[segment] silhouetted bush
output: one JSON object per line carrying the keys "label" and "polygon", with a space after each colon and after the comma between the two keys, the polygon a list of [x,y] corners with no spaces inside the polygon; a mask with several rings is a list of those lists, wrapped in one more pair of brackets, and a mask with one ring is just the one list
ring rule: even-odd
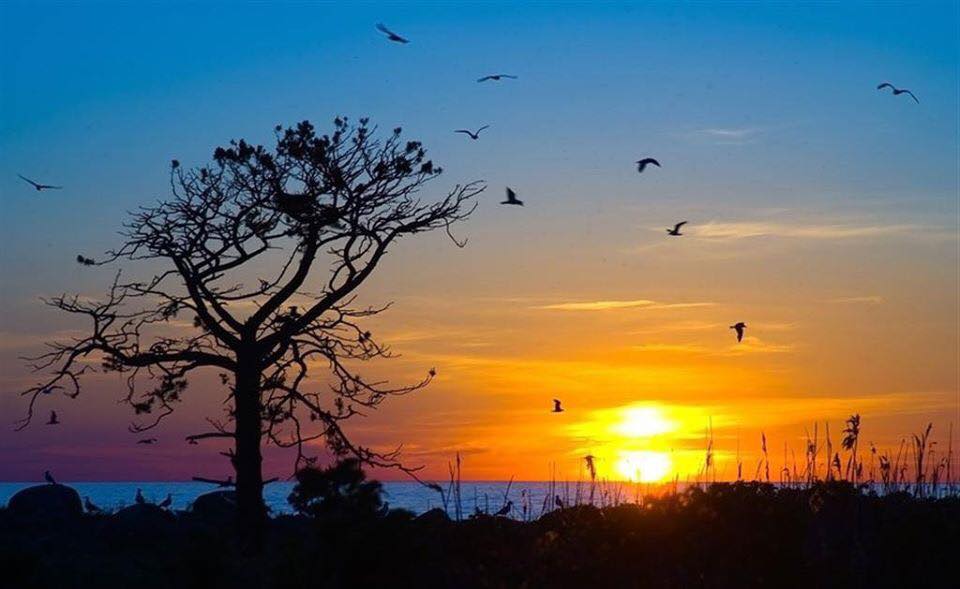
{"label": "silhouetted bush", "polygon": [[297,483],[288,499],[297,513],[315,518],[362,518],[376,515],[382,507],[382,485],[376,481],[368,481],[359,461],[354,458],[346,458],[328,467],[320,469],[311,467],[299,470],[296,474]]}

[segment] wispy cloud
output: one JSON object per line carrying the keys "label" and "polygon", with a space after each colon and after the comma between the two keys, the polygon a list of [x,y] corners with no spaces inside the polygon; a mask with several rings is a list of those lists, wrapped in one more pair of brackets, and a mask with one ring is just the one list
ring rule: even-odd
{"label": "wispy cloud", "polygon": [[736,145],[750,143],[756,141],[763,130],[755,127],[735,127],[729,128],[713,127],[694,130],[689,135],[692,139],[703,140],[718,144]]}
{"label": "wispy cloud", "polygon": [[746,336],[741,343],[733,345],[720,355],[737,356],[750,353],[786,353],[793,350],[794,346],[787,344],[779,344],[765,341],[753,336]]}
{"label": "wispy cloud", "polygon": [[708,302],[678,303],[665,303],[644,299],[635,300],[609,300],[559,303],[532,307],[536,309],[571,311],[602,311],[633,308],[649,310],[691,308],[712,306],[716,303]]}
{"label": "wispy cloud", "polygon": [[882,304],[884,301],[883,297],[876,295],[871,295],[867,296],[861,296],[841,297],[830,299],[826,302],[837,304],[872,304],[870,305]]}
{"label": "wispy cloud", "polygon": [[630,347],[633,351],[640,352],[675,353],[687,353],[691,354],[708,352],[704,346],[693,344],[642,344]]}
{"label": "wispy cloud", "polygon": [[823,224],[791,224],[772,222],[712,222],[692,226],[686,231],[695,237],[714,240],[733,240],[764,237],[782,237],[821,240],[833,240],[907,234],[924,230],[916,225],[901,224],[885,225]]}

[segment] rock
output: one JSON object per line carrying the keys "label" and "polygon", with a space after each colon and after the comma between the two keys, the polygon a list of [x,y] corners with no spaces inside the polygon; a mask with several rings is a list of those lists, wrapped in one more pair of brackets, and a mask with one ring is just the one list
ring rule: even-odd
{"label": "rock", "polygon": [[154,504],[147,503],[145,504],[136,504],[123,508],[113,515],[113,520],[123,525],[138,526],[147,526],[156,525],[163,526],[175,521],[175,516],[170,512]]}
{"label": "rock", "polygon": [[191,512],[197,517],[204,520],[222,522],[231,521],[235,518],[236,512],[236,491],[215,491],[198,496],[194,501],[191,507]]}
{"label": "rock", "polygon": [[10,500],[8,506],[9,513],[15,517],[50,520],[54,520],[79,517],[83,513],[81,499],[77,491],[69,486],[58,484],[48,484],[29,487],[17,492]]}
{"label": "rock", "polygon": [[165,538],[173,529],[176,518],[172,513],[154,504],[136,504],[122,509],[111,516],[105,530],[113,539],[127,541],[132,540],[146,542],[156,541]]}
{"label": "rock", "polygon": [[449,523],[451,520],[446,511],[441,508],[434,508],[416,517],[415,521],[421,524],[431,525],[435,525]]}

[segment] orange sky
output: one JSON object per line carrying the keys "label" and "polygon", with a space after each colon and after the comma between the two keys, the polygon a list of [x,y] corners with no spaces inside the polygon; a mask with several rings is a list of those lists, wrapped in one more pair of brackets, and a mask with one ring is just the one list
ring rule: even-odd
{"label": "orange sky", "polygon": [[[461,451],[466,479],[578,477],[587,453],[597,456],[601,476],[624,477],[636,466],[667,476],[694,477],[704,455],[704,430],[712,423],[718,478],[734,476],[737,440],[746,464],[756,464],[762,430],[777,464],[786,444],[799,454],[814,422],[830,420],[834,441],[850,413],[863,415],[863,442],[890,448],[931,421],[942,449],[951,423],[960,428],[960,218],[956,12],[943,5],[819,6],[817,12],[792,5],[624,5],[591,3],[551,10],[550,5],[390,5],[374,18],[368,5],[302,4],[282,7],[284,19],[260,5],[198,11],[205,34],[177,15],[145,5],[17,7],[3,32],[0,197],[0,417],[11,424],[25,408],[16,392],[35,382],[18,357],[38,352],[42,342],[83,327],[43,306],[37,297],[68,291],[99,297],[115,270],[79,267],[72,259],[114,248],[127,211],[168,195],[168,161],[176,156],[186,167],[204,164],[215,146],[240,137],[269,144],[272,126],[311,118],[324,132],[335,115],[368,116],[384,130],[401,124],[445,171],[423,196],[439,196],[455,183],[483,179],[489,186],[474,217],[454,231],[470,243],[459,250],[441,233],[398,243],[363,290],[358,304],[395,303],[369,327],[400,356],[362,369],[362,373],[413,383],[435,366],[439,376],[428,389],[394,400],[346,427],[358,441],[385,450],[403,443],[405,460],[433,478],[446,478],[448,461]],[[36,479],[52,464],[62,479],[176,479],[227,474],[215,445],[188,446],[181,441],[220,413],[224,394],[212,373],[194,378],[185,401],[157,432],[157,446],[135,446],[117,375],[90,379],[80,400],[50,399],[63,421],[58,428],[0,429],[0,480]],[[408,47],[387,43],[372,26],[381,19],[414,38]],[[887,78],[912,87],[921,103],[875,90]],[[520,75],[508,85],[477,85],[478,75],[503,70]],[[17,173],[66,186],[40,198]],[[270,452],[267,471],[288,475],[290,456]],[[526,207],[499,207],[505,185],[515,189]],[[664,163],[639,175],[632,161],[649,154]],[[451,132],[491,124],[478,142]],[[738,345],[729,324],[747,322],[747,338]],[[668,237],[663,229],[686,219],[683,238]],[[315,22],[338,22],[337,30],[318,37]],[[144,277],[148,269],[125,264],[126,276]],[[562,399],[566,412],[551,414],[553,398]]]}

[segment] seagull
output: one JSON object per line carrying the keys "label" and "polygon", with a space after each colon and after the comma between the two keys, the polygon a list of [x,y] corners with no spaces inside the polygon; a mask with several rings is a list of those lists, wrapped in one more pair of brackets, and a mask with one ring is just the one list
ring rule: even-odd
{"label": "seagull", "polygon": [[554,408],[553,408],[552,412],[555,413],[559,413],[564,411],[564,410],[561,406],[561,401],[557,399],[553,399]]}
{"label": "seagull", "polygon": [[504,516],[508,515],[512,508],[513,502],[508,500],[504,506],[493,515],[498,516]]}
{"label": "seagull", "polygon": [[660,163],[654,158],[647,157],[637,161],[638,171],[639,173],[643,173],[646,167],[651,164],[656,166],[661,167]]}
{"label": "seagull", "polygon": [[56,411],[51,411],[49,419],[46,425],[57,425],[60,423],[57,415]]}
{"label": "seagull", "polygon": [[62,189],[62,186],[49,185],[38,183],[23,176],[18,174],[19,177],[30,184],[38,191],[50,189]]}
{"label": "seagull", "polygon": [[739,322],[729,327],[731,329],[735,329],[737,336],[737,341],[740,342],[742,341],[745,329],[748,326],[743,322]]}
{"label": "seagull", "polygon": [[157,438],[143,438],[145,439],[141,439],[136,442],[137,444],[141,444],[150,445],[155,443],[158,441]]}
{"label": "seagull", "polygon": [[138,488],[136,492],[135,501],[138,504],[145,504],[147,503],[144,497],[140,488]]}
{"label": "seagull", "polygon": [[480,83],[490,80],[495,81],[499,81],[502,79],[518,79],[518,76],[514,75],[506,74],[495,74],[483,76],[476,81]]}
{"label": "seagull", "polygon": [[159,507],[164,508],[169,508],[172,504],[172,494],[168,493],[167,497],[159,504]]}
{"label": "seagull", "polygon": [[506,186],[506,196],[507,200],[499,203],[505,205],[515,205],[522,206],[525,204],[516,198],[516,193],[510,188]]}
{"label": "seagull", "polygon": [[84,506],[88,513],[102,513],[102,509],[97,506],[91,502],[88,496],[84,496]]}
{"label": "seagull", "polygon": [[479,138],[479,134],[485,129],[489,128],[489,125],[485,125],[477,129],[474,133],[466,129],[460,129],[453,131],[456,133],[460,133],[467,134],[471,139],[476,140]]}
{"label": "seagull", "polygon": [[560,495],[555,495],[554,503],[560,510],[564,509],[564,503],[559,496]]}
{"label": "seagull", "polygon": [[881,90],[885,88],[890,88],[894,96],[902,94],[908,94],[912,98],[919,104],[919,101],[915,95],[908,89],[903,89],[897,88],[888,82],[884,82],[877,86],[877,90]]}
{"label": "seagull", "polygon": [[53,476],[48,469],[44,473],[44,480],[50,484],[57,484]]}
{"label": "seagull", "polygon": [[77,255],[76,260],[79,264],[87,266],[92,266],[96,264],[95,260],[91,258],[88,258],[82,255]]}
{"label": "seagull", "polygon": [[667,233],[672,236],[680,236],[684,234],[680,233],[680,228],[688,222],[686,221],[681,221],[683,222],[676,223],[673,229],[666,229]]}
{"label": "seagull", "polygon": [[389,40],[395,42],[403,44],[410,43],[407,39],[395,33],[389,29],[382,23],[378,23],[376,26],[377,30],[385,34]]}

